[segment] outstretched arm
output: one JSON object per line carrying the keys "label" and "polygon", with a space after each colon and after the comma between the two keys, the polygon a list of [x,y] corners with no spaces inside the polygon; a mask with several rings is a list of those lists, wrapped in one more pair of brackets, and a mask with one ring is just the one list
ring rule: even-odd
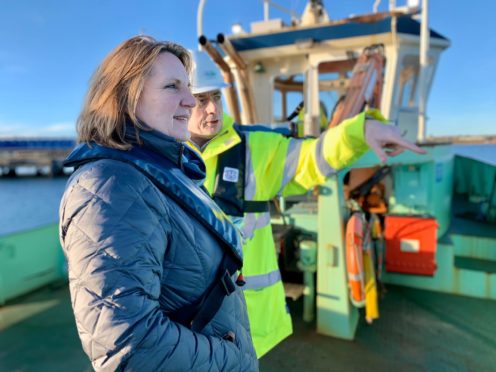
{"label": "outstretched arm", "polygon": [[371,149],[377,154],[381,161],[386,161],[388,156],[395,156],[407,149],[421,154],[426,152],[414,144],[403,139],[398,128],[388,124],[378,110],[369,110],[344,121],[339,125],[329,129],[323,133],[316,139],[303,139],[287,138],[277,133],[253,131],[249,135],[250,163],[252,167],[247,170],[254,173],[254,177],[249,178],[257,181],[256,191],[253,200],[268,200],[279,194],[287,196],[305,193],[309,189],[317,185],[324,183],[327,178],[339,170],[350,166]]}
{"label": "outstretched arm", "polygon": [[323,183],[325,179],[339,170],[352,165],[369,150],[374,151],[383,163],[389,157],[398,155],[407,149],[422,154],[426,152],[414,144],[402,138],[399,128],[387,124],[385,119],[378,110],[369,110],[344,121],[339,125],[329,129],[317,139],[296,140],[302,142],[298,159],[297,169],[289,183],[284,186],[283,195],[299,194],[316,185]]}

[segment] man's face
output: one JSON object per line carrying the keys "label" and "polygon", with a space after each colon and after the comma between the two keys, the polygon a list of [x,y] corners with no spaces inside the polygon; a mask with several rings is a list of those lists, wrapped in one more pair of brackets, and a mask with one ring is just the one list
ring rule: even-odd
{"label": "man's face", "polygon": [[222,96],[220,90],[213,91],[194,95],[196,102],[196,106],[192,109],[192,113],[188,125],[188,129],[194,142],[197,139],[208,140],[214,137],[221,130],[223,122],[223,117]]}

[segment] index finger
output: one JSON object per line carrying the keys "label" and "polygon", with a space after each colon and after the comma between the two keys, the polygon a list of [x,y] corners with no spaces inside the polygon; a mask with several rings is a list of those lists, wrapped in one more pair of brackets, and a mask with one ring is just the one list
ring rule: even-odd
{"label": "index finger", "polygon": [[394,143],[397,145],[416,153],[421,154],[425,154],[428,152],[427,151],[413,143],[400,137],[395,138],[390,141]]}

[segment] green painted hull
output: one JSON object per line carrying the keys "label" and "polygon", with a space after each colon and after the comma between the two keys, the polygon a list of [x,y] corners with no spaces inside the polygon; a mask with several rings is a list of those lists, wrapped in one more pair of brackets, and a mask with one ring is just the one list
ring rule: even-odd
{"label": "green painted hull", "polygon": [[58,238],[58,224],[50,224],[32,230],[6,235],[0,237],[0,306],[8,300],[58,280],[65,278],[64,267],[64,259]]}

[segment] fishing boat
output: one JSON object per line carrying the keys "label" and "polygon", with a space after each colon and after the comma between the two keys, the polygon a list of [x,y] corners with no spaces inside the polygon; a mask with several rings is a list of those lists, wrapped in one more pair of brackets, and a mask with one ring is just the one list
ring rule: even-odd
{"label": "fishing boat", "polygon": [[[224,73],[225,80],[233,87],[225,92],[227,110],[240,124],[269,123],[278,129],[290,127],[289,117],[294,116],[293,129],[301,126],[304,136],[319,136],[323,111],[332,112],[342,99],[358,88],[366,99],[360,109],[376,108],[409,139],[416,142],[427,151],[426,155],[404,153],[383,163],[370,151],[350,168],[340,171],[319,188],[301,197],[283,198],[275,202],[272,220],[283,276],[287,281],[288,294],[299,300],[290,302],[296,333],[261,359],[261,368],[268,370],[320,370],[369,368],[452,369],[494,369],[496,341],[496,320],[489,314],[496,309],[496,165],[471,157],[455,155],[452,144],[431,142],[426,137],[426,105],[437,67],[442,68],[441,55],[451,44],[447,37],[429,28],[427,0],[421,5],[397,7],[393,1],[388,12],[376,12],[335,20],[329,18],[322,1],[309,1],[301,17],[293,16],[290,24],[270,17],[271,1],[264,1],[264,20],[252,23],[250,32],[238,29],[232,34],[204,35],[202,21],[206,1],[200,1],[198,9],[198,36],[200,47],[207,51]],[[12,298],[63,276],[63,263],[57,241],[56,224],[26,234],[0,236],[0,304],[10,300],[0,313],[12,315],[12,307],[29,305],[32,297]],[[33,333],[30,321],[18,322],[4,331],[4,338],[0,337],[0,360],[10,369],[17,367],[14,351],[29,350],[28,342],[16,341],[16,334],[49,339],[45,350],[70,349],[71,364],[60,355],[59,367],[88,368],[89,364],[81,350],[73,324],[66,288],[54,292],[38,291],[33,297],[45,304],[39,333]],[[371,215],[376,216],[381,232],[372,238],[376,286],[380,316],[371,326],[364,321],[362,306],[351,298],[347,253],[347,225],[354,212],[360,212],[371,234]],[[381,68],[359,80],[361,58],[372,51],[382,58]],[[49,335],[50,329],[63,323],[65,339]],[[20,262],[25,250],[37,246],[39,255]],[[37,364],[52,368],[57,359],[39,356]],[[304,109],[291,115],[302,100]],[[369,201],[379,194],[375,204]]]}
{"label": "fishing boat", "polygon": [[[361,311],[353,299],[350,291],[351,277],[347,252],[350,248],[346,238],[347,222],[356,210],[351,201],[361,199],[360,211],[371,229],[371,214],[382,231],[372,244],[378,244],[382,249],[374,251],[376,279],[387,287],[391,285],[487,300],[493,307],[496,293],[496,164],[456,155],[451,143],[430,142],[426,137],[427,100],[442,54],[450,45],[450,39],[428,26],[428,8],[426,0],[413,6],[396,7],[391,1],[389,11],[360,15],[338,20],[330,20],[321,1],[309,1],[302,16],[288,24],[269,17],[270,1],[265,1],[265,20],[252,23],[250,32],[238,29],[234,34],[203,35],[201,17],[202,1],[199,7],[199,42],[223,71],[226,82],[233,86],[226,94],[227,109],[241,124],[276,123],[287,127],[292,110],[304,108],[298,115],[305,136],[319,136],[323,107],[336,114],[343,99],[361,97],[362,101],[352,102],[358,109],[377,108],[412,141],[416,142],[428,152],[425,156],[406,152],[381,164],[376,154],[369,152],[350,168],[339,172],[318,189],[302,198],[282,198],[272,219],[283,276],[292,281],[291,271],[304,271],[299,277],[303,295],[303,320],[315,323],[315,333],[345,340],[355,340],[361,324]],[[379,55],[381,63],[379,69],[370,62]],[[379,199],[364,208],[364,201],[373,200],[379,194]],[[487,344],[495,347],[494,340]]]}

